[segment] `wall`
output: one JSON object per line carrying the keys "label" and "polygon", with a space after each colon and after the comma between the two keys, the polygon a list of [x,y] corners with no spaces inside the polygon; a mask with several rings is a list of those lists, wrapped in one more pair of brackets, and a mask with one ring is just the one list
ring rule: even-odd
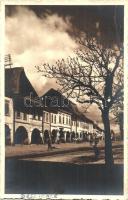
{"label": "wall", "polygon": [[5,114],[5,124],[9,127],[11,136],[11,143],[13,143],[13,100],[11,98],[5,97],[5,101],[8,101],[9,103],[9,114],[7,117]]}
{"label": "wall", "polygon": [[[36,117],[35,115],[35,119],[33,119],[33,115],[31,114],[27,114],[27,118],[25,121],[23,118],[23,112],[20,112],[20,118],[19,120],[16,116],[17,111],[15,114],[15,131],[16,131],[18,127],[22,126],[27,130],[29,143],[31,143],[31,138],[32,132],[36,127],[40,132],[41,138],[42,136],[42,128],[44,132],[44,130],[48,130],[52,132],[53,129],[61,130],[59,129],[62,128],[64,132],[70,131],[69,132],[73,131],[78,133],[80,138],[80,133],[84,131],[84,132],[87,131],[93,133],[93,124],[80,121],[79,119],[77,122],[77,126],[75,121],[71,122],[71,114],[68,114],[60,111],[56,113],[51,112],[43,111],[43,125],[42,122],[42,115],[39,120],[37,115]],[[7,116],[5,116],[5,123],[9,126],[11,133],[11,143],[13,143],[13,101],[11,98],[7,98],[6,96],[5,101],[6,99],[9,103],[9,115]],[[66,138],[66,134],[65,132],[65,136]],[[61,117],[61,121],[60,119]]]}

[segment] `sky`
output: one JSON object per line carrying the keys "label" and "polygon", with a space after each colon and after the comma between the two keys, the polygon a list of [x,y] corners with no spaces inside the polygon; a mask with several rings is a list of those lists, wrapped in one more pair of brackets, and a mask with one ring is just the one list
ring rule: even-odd
{"label": "sky", "polygon": [[[45,63],[53,64],[57,60],[63,58],[65,59],[69,56],[73,57],[75,54],[74,52],[78,45],[76,42],[76,36],[78,36],[81,31],[88,32],[92,34],[96,35],[102,38],[103,43],[111,46],[116,45],[120,42],[123,42],[123,6],[17,6],[8,5],[6,8],[5,44],[5,54],[11,54],[13,65],[13,67],[24,67],[26,73],[29,79],[39,95],[40,95],[48,89],[52,87],[56,89],[59,88],[55,80],[45,78],[41,76],[41,74],[37,73],[35,66]],[[95,115],[93,111],[93,118],[96,119],[99,114],[98,110],[95,107]],[[90,113],[94,109],[90,108]]]}

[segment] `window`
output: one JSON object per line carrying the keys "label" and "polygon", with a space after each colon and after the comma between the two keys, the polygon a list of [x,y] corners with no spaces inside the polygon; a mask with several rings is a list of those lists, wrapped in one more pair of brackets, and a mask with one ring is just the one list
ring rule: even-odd
{"label": "window", "polygon": [[61,115],[59,115],[59,122],[61,125]]}
{"label": "window", "polygon": [[33,119],[36,119],[36,113],[34,111],[33,115]]}
{"label": "window", "polygon": [[69,126],[71,123],[71,119],[69,117]]}
{"label": "window", "polygon": [[38,114],[38,115],[38,119],[40,122],[41,118],[40,114]]}
{"label": "window", "polygon": [[45,112],[43,112],[43,121],[45,121]]}
{"label": "window", "polygon": [[16,114],[16,118],[19,119],[21,118],[21,114],[20,111],[17,111]]}
{"label": "window", "polygon": [[88,129],[89,127],[89,126],[86,122],[85,124],[85,128]]}
{"label": "window", "polygon": [[56,115],[54,115],[54,122],[56,125]]}
{"label": "window", "polygon": [[51,123],[53,123],[53,114],[51,114]]}
{"label": "window", "polygon": [[79,122],[77,120],[77,125],[79,128]]}
{"label": "window", "polygon": [[8,116],[9,116],[9,101],[5,101],[5,115]]}
{"label": "window", "polygon": [[27,114],[25,113],[23,113],[23,120],[27,120]]}
{"label": "window", "polygon": [[82,128],[84,128],[84,122],[82,122],[81,125]]}
{"label": "window", "polygon": [[82,122],[80,122],[80,127],[82,127]]}
{"label": "window", "polygon": [[63,114],[63,125],[65,123],[65,119]]}
{"label": "window", "polygon": [[68,124],[68,117],[66,117],[66,124]]}
{"label": "window", "polygon": [[49,122],[49,113],[46,113],[46,122]]}

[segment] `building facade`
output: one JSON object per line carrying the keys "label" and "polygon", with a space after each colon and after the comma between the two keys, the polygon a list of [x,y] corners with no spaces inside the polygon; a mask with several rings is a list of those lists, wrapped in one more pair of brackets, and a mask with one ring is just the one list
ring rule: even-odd
{"label": "building facade", "polygon": [[[76,105],[67,99],[58,91],[51,89],[44,94],[40,97],[39,97],[29,81],[25,73],[23,68],[14,68],[10,69],[6,69],[5,72],[6,75],[5,78],[6,85],[5,90],[6,97],[5,98],[5,140],[6,144],[35,144],[46,143],[49,135],[54,143],[55,142],[58,134],[61,142],[71,142],[75,137],[82,140],[84,139],[84,135],[89,133],[93,134],[94,130],[94,123],[90,119],[86,118],[83,114],[79,112]],[[9,75],[11,78],[7,79]]]}

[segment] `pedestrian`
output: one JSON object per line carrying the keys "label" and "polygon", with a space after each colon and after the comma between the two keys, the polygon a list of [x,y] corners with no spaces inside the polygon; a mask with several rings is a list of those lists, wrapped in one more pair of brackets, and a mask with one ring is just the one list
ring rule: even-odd
{"label": "pedestrian", "polygon": [[56,143],[59,144],[60,140],[60,135],[59,130],[56,135]]}
{"label": "pedestrian", "polygon": [[52,150],[51,140],[49,136],[47,140],[48,147],[48,151],[51,150]]}
{"label": "pedestrian", "polygon": [[96,139],[93,146],[93,148],[95,155],[95,160],[98,160],[99,156],[100,153],[98,148],[97,145],[98,144]]}

